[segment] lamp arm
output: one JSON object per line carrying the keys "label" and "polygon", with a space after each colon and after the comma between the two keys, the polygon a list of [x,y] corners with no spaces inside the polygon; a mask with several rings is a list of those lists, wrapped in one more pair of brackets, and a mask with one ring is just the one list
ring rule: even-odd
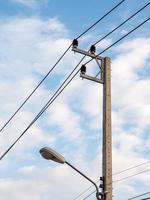
{"label": "lamp arm", "polygon": [[90,182],[95,186],[96,190],[96,196],[98,200],[101,200],[99,196],[99,192],[98,187],[95,182],[94,182],[84,174],[72,165],[68,162],[66,161],[64,162],[76,171]]}

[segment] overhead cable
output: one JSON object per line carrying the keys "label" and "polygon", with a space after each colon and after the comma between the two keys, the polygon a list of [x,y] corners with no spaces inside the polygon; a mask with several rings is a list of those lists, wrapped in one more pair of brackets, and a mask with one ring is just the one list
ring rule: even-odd
{"label": "overhead cable", "polygon": [[[1,133],[3,130],[10,122],[16,115],[19,111],[26,103],[35,92],[45,80],[51,73],[62,59],[66,54],[68,52],[72,45],[72,42],[64,52],[53,66],[43,78],[33,90],[29,95],[18,108],[12,115],[5,123],[1,128],[0,131]],[[82,33],[76,38],[79,39],[81,37],[96,25],[101,21],[113,11],[118,7],[125,1],[127,0],[123,0],[121,1],[105,14],[99,19],[95,22],[88,28]]]}
{"label": "overhead cable", "polygon": [[[73,76],[66,84],[53,99],[51,102],[50,99],[37,115],[34,119],[29,125],[22,133],[14,142],[2,155],[0,158],[1,161],[6,155],[13,147],[22,137],[26,132],[37,120],[47,109],[55,100],[63,91],[69,84],[78,73],[79,73],[80,69],[73,75]],[[124,36],[115,42],[100,53],[97,55],[99,55],[106,51],[112,47],[120,41],[122,40],[130,34],[136,30],[148,21],[150,18],[147,19],[133,29]],[[73,72],[75,70],[74,68]],[[77,66],[76,67],[77,69]]]}
{"label": "overhead cable", "polygon": [[144,173],[149,172],[150,172],[150,169],[149,169],[142,171],[132,175],[119,179],[112,181],[115,182],[119,182],[130,178]]}
{"label": "overhead cable", "polygon": [[131,167],[118,172],[117,172],[112,175],[117,175],[123,173],[132,169],[135,169],[136,168],[147,164],[150,163],[150,159],[149,161],[147,161],[137,165]]}
{"label": "overhead cable", "polygon": [[78,39],[86,33],[97,24],[103,19],[107,16],[114,10],[124,2],[126,1],[124,0],[121,1],[108,12],[98,20],[94,23],[92,24],[94,25],[92,25],[85,31],[76,38],[77,39]]}
{"label": "overhead cable", "polygon": [[99,43],[100,42],[102,42],[100,41],[104,39],[115,31],[122,26],[127,22],[130,20],[139,13],[143,10],[148,6],[150,5],[150,2],[148,3],[142,7],[133,14],[128,18],[120,24],[107,34],[95,43],[92,45],[95,45]]}
{"label": "overhead cable", "polygon": [[148,194],[150,194],[150,192],[146,192],[146,193],[141,194],[128,199],[128,200],[132,200],[137,198],[140,197],[144,196]]}
{"label": "overhead cable", "polygon": [[[119,39],[115,42],[109,46],[105,49],[95,56],[95,59],[97,57],[101,54],[108,50],[112,47],[118,43],[130,34],[143,25],[150,20],[150,18],[148,18],[145,20],[133,29]],[[85,65],[89,63],[94,59],[92,57],[90,60],[83,64]]]}
{"label": "overhead cable", "polygon": [[[138,175],[145,173],[150,172],[150,169],[148,169],[143,171],[142,171],[138,173],[125,177],[117,180],[115,180],[111,183],[114,183],[126,180],[127,179],[131,178]],[[95,191],[94,189],[91,193],[86,196],[83,200],[84,200],[91,196]],[[131,200],[131,199],[130,198],[130,200]]]}
{"label": "overhead cable", "polygon": [[[149,161],[144,162],[140,164],[133,166],[130,167],[122,170],[114,173],[112,174],[113,176],[121,174],[125,172],[136,168],[150,163],[150,159]],[[72,200],[75,200],[82,196],[84,194],[91,188],[94,186],[92,184],[91,186],[87,188],[82,192],[75,198]],[[100,180],[96,181],[99,182],[99,181]]]}
{"label": "overhead cable", "polygon": [[65,55],[71,47],[72,45],[72,44],[70,45],[69,46],[58,60],[54,65],[44,77],[38,84],[34,89],[29,95],[18,108],[13,114],[1,128],[0,131],[1,133],[3,130],[10,122],[16,115],[19,111],[26,103],[35,92],[39,87],[45,80],[50,74],[61,60]]}

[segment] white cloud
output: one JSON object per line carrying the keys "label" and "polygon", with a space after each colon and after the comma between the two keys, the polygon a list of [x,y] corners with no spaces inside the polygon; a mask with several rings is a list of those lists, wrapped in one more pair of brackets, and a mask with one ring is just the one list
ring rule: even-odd
{"label": "white cloud", "polygon": [[[18,176],[21,178],[9,179],[1,179],[0,184],[1,198],[6,199],[6,200],[10,198],[18,200],[22,195],[22,199],[33,199],[37,200],[43,198],[41,199],[48,200],[49,198],[67,200],[77,196],[79,192],[84,190],[84,188],[88,187],[90,184],[80,175],[66,165],[58,165],[54,167],[52,167],[32,166],[28,165],[18,169],[16,176],[20,175]],[[47,162],[48,166],[50,161]],[[80,165],[80,169],[82,168]],[[57,188],[56,190],[56,186],[57,184]],[[8,194],[8,190],[9,188],[9,192]]]}
{"label": "white cloud", "polygon": [[[8,18],[3,21],[0,21],[0,29],[1,27],[0,40],[2,45],[0,49],[0,66],[1,70],[0,89],[2,96],[0,101],[3,106],[1,110],[1,114],[0,125],[2,126],[7,120],[21,104],[24,100],[36,86],[39,81],[39,77],[44,73],[44,74],[48,72],[56,58],[61,54],[65,47],[68,43],[68,39],[64,37],[67,32],[64,25],[57,19],[53,18],[45,21],[38,18]],[[38,92],[31,99],[28,103],[9,125],[2,133],[0,137],[4,144],[0,146],[2,153],[19,135],[27,126],[31,122],[33,118],[39,111],[48,99],[51,94],[52,94],[53,88],[49,91],[45,85],[38,89]],[[24,151],[28,147],[29,149],[40,144],[45,142],[45,144],[50,144],[54,141],[52,136],[46,135],[47,131],[42,131],[40,127],[37,128],[36,124],[27,135],[24,137],[22,145],[18,145],[18,149]],[[54,45],[57,51],[52,48]],[[30,140],[34,142],[31,143],[27,142]],[[34,136],[36,139],[34,140]]]}
{"label": "white cloud", "polygon": [[[40,2],[41,4],[41,1],[39,0],[11,0],[12,2],[20,4],[27,7],[32,7],[30,8],[36,7]],[[47,0],[42,0],[42,4],[43,3],[47,2],[45,1]]]}
{"label": "white cloud", "polygon": [[56,125],[60,128],[61,134],[62,134],[68,137],[68,139],[70,138],[75,139],[76,137],[78,138],[81,132],[80,127],[80,117],[72,111],[71,110],[64,102],[60,102],[60,100],[58,103],[54,105],[52,109],[50,109],[49,119],[48,120],[51,125]]}
{"label": "white cloud", "polygon": [[[52,197],[54,199],[70,199],[87,186],[87,182],[65,166],[49,168],[45,167],[44,160],[40,161],[32,151],[37,151],[42,145],[57,146],[59,150],[63,146],[58,142],[62,142],[64,146],[62,151],[65,153],[66,157],[95,179],[100,175],[99,170],[100,166],[98,152],[96,157],[89,164],[86,151],[90,154],[93,149],[98,150],[94,141],[89,148],[86,138],[90,136],[89,129],[93,130],[91,135],[94,136],[96,130],[101,128],[100,112],[102,115],[102,87],[97,84],[92,84],[86,80],[82,81],[78,76],[70,85],[60,97],[53,105],[39,123],[34,125],[27,135],[17,144],[6,161],[3,161],[5,167],[0,167],[4,171],[6,167],[10,171],[10,163],[13,159],[12,167],[17,178],[13,178],[13,172],[7,175],[8,179],[1,178],[0,187],[0,191],[3,199],[20,199],[20,195],[24,199],[48,199]],[[57,19],[43,20],[36,18],[25,18],[21,19],[13,18],[0,23],[1,32],[0,35],[1,46],[0,51],[0,64],[1,70],[0,91],[2,95],[0,102],[2,106],[0,122],[1,126],[9,116],[36,85],[37,81],[44,75],[55,62],[68,45],[70,41],[67,37],[68,31],[62,23]],[[149,148],[149,139],[145,142],[141,134],[149,135],[143,131],[149,126],[150,108],[149,100],[150,98],[149,87],[150,79],[140,76],[140,69],[144,70],[147,65],[149,50],[148,48],[150,40],[146,38],[141,38],[126,42],[114,49],[118,55],[114,60],[112,66],[112,90],[113,120],[113,136],[114,148],[113,152],[114,164],[114,171],[118,171],[131,166],[135,163],[145,162],[146,156],[143,152],[145,147]],[[1,135],[1,140],[3,144],[0,149],[3,150],[19,135],[21,130],[25,128],[29,122],[50,96],[60,80],[54,78],[58,77],[62,80],[66,74],[76,62],[77,58],[73,58],[71,53],[70,53],[58,68],[38,92],[38,93],[19,115],[11,126],[6,131],[7,135]],[[134,184],[123,183],[119,186],[128,193],[133,194],[135,190]],[[50,133],[54,130],[59,129],[60,134],[56,135]],[[144,180],[148,181],[145,176],[141,176],[138,181]],[[84,127],[84,118],[87,118],[86,127]],[[105,41],[102,45],[109,44],[110,41]],[[57,186],[62,189],[58,194]],[[75,145],[75,149],[68,147],[69,146]],[[95,142],[99,139],[95,137]],[[72,152],[76,153],[73,157]],[[48,88],[52,89],[49,92]]]}

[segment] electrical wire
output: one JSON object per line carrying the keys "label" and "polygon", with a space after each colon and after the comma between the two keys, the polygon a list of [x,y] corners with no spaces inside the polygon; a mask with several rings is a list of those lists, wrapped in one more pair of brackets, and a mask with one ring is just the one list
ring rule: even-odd
{"label": "electrical wire", "polygon": [[[121,181],[128,178],[132,177],[145,172],[150,171],[150,170],[145,170],[147,171],[144,171],[134,175],[126,177],[122,179],[114,181],[115,182]],[[43,113],[49,106],[58,96],[63,90],[61,90],[61,91],[53,100],[50,104],[46,104],[48,105],[43,109],[40,111],[43,111],[39,113]],[[127,34],[125,36],[129,35],[132,32],[141,26],[149,20],[148,18],[147,20],[146,20],[137,27],[131,31]],[[39,86],[39,84],[33,91],[33,93],[31,93],[22,106],[26,103],[26,102],[31,96]],[[80,71],[78,70],[77,72],[70,80],[63,89],[68,85],[77,74]],[[42,82],[43,82],[53,69],[53,67],[50,72],[49,70],[49,72],[40,83],[40,86]],[[70,48],[72,45],[72,43],[64,53],[62,56],[63,57]],[[36,120],[34,121],[33,122],[31,125],[38,119],[41,115],[41,114],[36,118],[35,118]],[[115,44],[117,43],[125,37],[123,37],[119,39]],[[22,137],[22,135],[16,140],[15,144],[16,144],[18,140]],[[108,48],[106,49],[102,52],[99,54],[98,55],[102,54],[104,51],[108,50]],[[123,170],[122,172],[115,173],[117,174],[121,173],[127,170]],[[60,59],[55,65],[59,64],[58,63],[62,58],[60,58]],[[29,125],[29,128],[24,131],[26,132],[30,127]],[[0,161],[3,157],[5,156],[1,156]],[[101,41],[101,40],[96,43],[94,44],[96,44]],[[91,193],[92,195],[95,191]],[[56,93],[58,91],[57,89]],[[7,125],[6,123],[5,127]],[[146,7],[145,5],[144,8]],[[120,27],[119,25],[118,28]],[[85,197],[84,200],[86,199]],[[66,82],[65,80],[64,82]],[[11,146],[10,148],[12,148]],[[6,155],[5,153],[4,155]],[[140,164],[139,166],[141,166]],[[8,154],[8,151],[7,152]]]}
{"label": "electrical wire", "polygon": [[[111,31],[99,40],[95,43],[92,45],[96,45],[97,44],[107,37],[122,26],[127,22],[130,20],[139,13],[143,10],[148,6],[150,5],[150,2],[148,3],[142,7],[133,14],[128,18],[124,21]],[[95,77],[96,79],[100,73],[101,72],[98,72]]]}
{"label": "electrical wire", "polygon": [[97,24],[108,15],[119,6],[126,0],[123,0],[121,1],[108,12],[102,17],[98,20],[91,26],[85,31],[76,38],[77,39],[78,39],[82,36],[88,31],[92,28]]}
{"label": "electrical wire", "polygon": [[145,162],[131,167],[118,172],[117,172],[112,175],[117,175],[130,170],[133,169],[135,169],[136,168],[147,164],[150,163],[150,160]]}
{"label": "electrical wire", "polygon": [[[76,200],[84,194],[90,189],[94,186],[92,185],[89,187],[78,195],[79,196],[77,196],[72,200]],[[89,195],[91,195],[97,190],[95,190]],[[100,182],[98,181],[100,180],[96,181],[96,183]],[[84,200],[84,199],[83,198],[83,200]]]}
{"label": "electrical wire", "polygon": [[[130,167],[120,171],[116,172],[112,174],[113,176],[123,173],[132,169],[135,169],[136,168],[147,164],[150,163],[150,159],[149,161],[144,162],[140,164]],[[72,200],[75,200],[82,196],[84,194],[91,188],[94,186],[92,185],[86,189],[75,198]],[[100,181],[98,180],[96,183],[97,183]]]}
{"label": "electrical wire", "polygon": [[96,190],[94,191],[84,198],[83,200],[85,200],[89,197],[96,192]]}
{"label": "electrical wire", "polygon": [[148,3],[138,10],[128,18],[124,21],[111,31],[99,40],[95,43],[92,45],[95,45],[99,43],[100,42],[102,42],[100,41],[104,39],[111,34],[123,25],[130,20],[139,13],[143,10],[148,6],[150,5],[150,2]]}
{"label": "electrical wire", "polygon": [[[145,173],[150,171],[150,169],[146,170],[145,170],[135,174],[125,177],[124,178],[113,181],[113,183],[114,183],[126,180],[127,179],[131,178],[138,175]],[[90,197],[95,191],[94,189],[91,193],[86,196],[83,200],[84,200]],[[129,200],[133,199],[132,197],[131,199],[127,199]],[[110,184],[110,183],[109,182],[109,184]]]}
{"label": "electrical wire", "polygon": [[85,200],[90,197],[90,196],[96,192],[96,190],[92,192],[83,199],[81,200]]}
{"label": "electrical wire", "polygon": [[[95,58],[99,56],[101,54],[110,49],[110,48],[118,43],[123,39],[133,32],[140,27],[150,20],[150,18],[148,18],[145,20],[133,29],[119,39],[108,47],[98,54],[97,54]],[[90,60],[83,64],[86,65],[92,61],[93,59],[92,57]]]}
{"label": "electrical wire", "polygon": [[[37,120],[47,109],[55,100],[62,92],[69,84],[75,76],[79,73],[80,70],[80,68],[66,84],[58,93],[55,97],[54,94],[46,104],[36,116],[33,120],[22,133],[14,142],[4,153],[0,158],[1,161],[6,155],[13,147],[22,137],[27,131]],[[60,88],[62,87],[61,85]],[[66,80],[65,81],[66,83]]]}
{"label": "electrical wire", "polygon": [[[68,52],[72,45],[72,42],[64,52],[62,55],[53,66],[44,77],[38,84],[34,89],[29,95],[18,108],[12,115],[5,123],[1,128],[0,131],[1,133],[4,129],[16,115],[20,110],[26,103],[35,92],[45,80],[51,73],[58,64],[66,54]],[[95,22],[88,28],[75,39],[79,39],[81,37],[96,25],[101,21],[113,11],[118,7],[124,2],[127,0],[123,0],[121,1],[105,14],[99,19]]]}
{"label": "electrical wire", "polygon": [[8,120],[5,124],[1,127],[0,132],[4,131],[3,130],[10,122],[16,115],[19,111],[25,104],[35,92],[39,87],[45,80],[47,78],[57,65],[62,59],[69,50],[71,48],[72,44],[70,45],[69,46],[58,60],[54,65],[44,77],[38,84],[34,89],[29,95],[18,108]]}
{"label": "electrical wire", "polygon": [[[77,74],[79,73],[80,69],[73,75],[73,76],[69,81],[60,91],[52,100],[52,101],[49,100],[39,113],[37,115],[34,119],[29,125],[22,133],[14,142],[4,153],[0,158],[1,161],[6,155],[13,147],[21,138],[27,131],[37,120],[47,109],[54,101],[62,92],[68,85]],[[100,53],[97,55],[99,55],[106,51],[116,44],[123,39],[134,31],[147,22],[150,18],[149,18],[143,22],[129,32],[124,36],[105,49]]]}
{"label": "electrical wire", "polygon": [[146,193],[141,194],[128,199],[128,200],[132,200],[136,198],[141,197],[145,195],[150,194],[150,192],[146,192]]}
{"label": "electrical wire", "polygon": [[119,182],[130,178],[136,176],[150,171],[150,169],[146,170],[140,172],[126,177],[116,180],[112,181],[115,182]]}

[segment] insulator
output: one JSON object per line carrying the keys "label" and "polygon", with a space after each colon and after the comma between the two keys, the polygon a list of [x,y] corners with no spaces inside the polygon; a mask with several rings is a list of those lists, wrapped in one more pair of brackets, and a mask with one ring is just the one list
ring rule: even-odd
{"label": "insulator", "polygon": [[76,39],[74,39],[72,44],[74,48],[77,48],[78,46],[78,40]]}
{"label": "insulator", "polygon": [[93,55],[96,51],[96,48],[93,44],[90,48],[90,51]]}
{"label": "insulator", "polygon": [[103,184],[99,184],[101,185],[98,187],[103,188]]}
{"label": "insulator", "polygon": [[84,74],[86,73],[86,66],[84,65],[82,65],[80,71],[81,69],[81,73]]}
{"label": "insulator", "polygon": [[103,181],[105,179],[102,177],[100,177],[100,181]]}

